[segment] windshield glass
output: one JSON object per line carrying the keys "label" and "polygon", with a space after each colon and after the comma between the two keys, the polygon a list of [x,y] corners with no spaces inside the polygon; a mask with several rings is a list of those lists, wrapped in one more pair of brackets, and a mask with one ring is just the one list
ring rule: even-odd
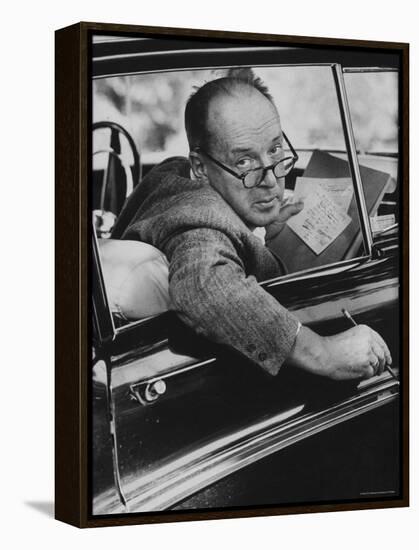
{"label": "windshield glass", "polygon": [[398,71],[354,72],[345,71],[345,81],[355,139],[357,147],[361,153],[398,154]]}
{"label": "windshield glass", "polygon": [[[396,225],[399,220],[400,211],[399,206],[399,167],[398,163],[399,153],[399,90],[398,72],[390,69],[346,69],[344,76],[359,162],[363,166],[383,171],[389,174],[391,178],[376,212],[370,213],[370,220],[371,228],[374,239],[384,231],[387,238],[397,231]],[[367,195],[369,191],[368,181],[363,181],[364,190]]]}

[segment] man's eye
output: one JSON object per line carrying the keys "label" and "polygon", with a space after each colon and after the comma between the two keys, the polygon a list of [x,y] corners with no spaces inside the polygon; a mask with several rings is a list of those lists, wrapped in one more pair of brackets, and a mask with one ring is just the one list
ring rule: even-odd
{"label": "man's eye", "polygon": [[278,156],[282,154],[283,153],[283,149],[281,145],[279,144],[277,144],[271,149],[270,154],[273,155]]}
{"label": "man's eye", "polygon": [[254,163],[252,159],[248,158],[244,158],[239,160],[236,162],[237,169],[238,168],[242,170],[251,169]]}

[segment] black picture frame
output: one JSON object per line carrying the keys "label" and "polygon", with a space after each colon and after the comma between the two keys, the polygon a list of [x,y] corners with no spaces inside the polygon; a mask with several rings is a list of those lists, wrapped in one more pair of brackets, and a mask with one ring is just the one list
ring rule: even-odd
{"label": "black picture frame", "polygon": [[[82,22],[56,31],[55,77],[56,81],[55,111],[56,121],[56,223],[55,230],[56,274],[55,445],[55,514],[57,519],[79,527],[91,527],[226,518],[398,507],[409,506],[409,279],[408,275],[409,219],[409,44],[397,43],[274,35]],[[91,78],[94,73],[91,37],[94,33],[129,37],[138,36],[157,39],[181,39],[187,44],[197,40],[203,47],[210,42],[222,45],[226,42],[256,46],[285,46],[308,47],[307,61],[318,59],[324,48],[336,52],[337,61],[350,56],[352,64],[361,63],[366,51],[372,61],[387,53],[400,58],[399,101],[401,134],[399,142],[401,183],[400,190],[400,312],[398,320],[401,334],[400,349],[400,376],[403,382],[400,387],[400,489],[397,497],[376,497],[357,501],[301,503],[288,505],[250,506],[222,508],[100,515],[92,513],[92,434],[91,387],[92,297],[92,278],[91,223],[89,189],[92,149],[90,136],[91,126]],[[103,64],[108,64],[106,70],[112,72],[110,64],[122,62],[107,56],[103,50]],[[188,55],[186,46],[172,62],[182,64],[182,56]],[[124,47],[129,49],[129,40]]]}

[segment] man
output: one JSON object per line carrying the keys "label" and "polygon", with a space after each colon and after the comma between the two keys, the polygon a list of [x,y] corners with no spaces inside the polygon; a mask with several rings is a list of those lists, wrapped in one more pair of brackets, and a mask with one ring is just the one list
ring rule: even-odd
{"label": "man", "polygon": [[290,216],[301,210],[302,204],[282,206],[285,174],[288,168],[284,161],[283,134],[277,110],[265,86],[249,72],[244,75],[242,70],[238,77],[226,77],[205,84],[189,99],[185,113],[185,123],[190,149],[189,160],[180,158],[169,159],[154,169],[133,192],[118,221],[113,236],[145,241],[164,251],[170,263],[169,276],[170,294],[174,308],[185,323],[212,340],[231,347],[273,375],[285,364],[334,379],[348,379],[367,378],[380,373],[391,360],[390,352],[382,338],[368,326],[357,326],[332,337],[321,337],[299,323],[298,319],[261,288],[257,281],[263,281],[281,274],[281,264],[254,232],[257,228],[281,224]]}

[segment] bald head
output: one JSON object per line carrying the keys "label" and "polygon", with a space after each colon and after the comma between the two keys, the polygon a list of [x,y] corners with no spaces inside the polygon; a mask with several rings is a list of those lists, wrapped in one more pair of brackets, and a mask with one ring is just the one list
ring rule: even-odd
{"label": "bald head", "polygon": [[228,95],[220,95],[213,99],[209,106],[206,126],[208,139],[207,148],[216,154],[223,156],[229,150],[233,155],[238,151],[247,151],[249,143],[262,141],[265,135],[270,134],[272,126],[278,129],[278,139],[282,139],[279,129],[279,118],[277,110],[273,103],[256,89],[242,84],[236,88],[234,92]]}
{"label": "bald head", "polygon": [[190,98],[187,103],[185,111],[185,127],[191,152],[198,147],[205,149],[210,148],[211,135],[211,131],[209,127],[211,104],[215,105],[220,98],[228,98],[235,99],[248,97],[248,98],[261,96],[271,103],[274,108],[272,97],[260,78],[256,77],[251,69],[235,69],[231,71],[232,76],[217,79],[209,82],[197,90]]}

